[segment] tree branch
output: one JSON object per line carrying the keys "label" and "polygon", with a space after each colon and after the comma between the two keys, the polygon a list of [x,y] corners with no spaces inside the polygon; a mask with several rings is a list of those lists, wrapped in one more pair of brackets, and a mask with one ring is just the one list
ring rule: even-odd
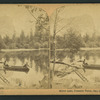
{"label": "tree branch", "polygon": [[56,34],[62,30],[64,28],[65,28],[66,25],[61,28],[61,29],[56,32]]}
{"label": "tree branch", "polygon": [[[36,21],[38,21],[36,17],[31,13],[29,9],[27,9],[29,13],[33,16]],[[48,29],[46,29],[41,23],[41,25],[44,29],[48,31]]]}
{"label": "tree branch", "polygon": [[71,24],[72,22],[71,20],[71,22],[67,24],[57,31],[56,34],[66,27],[66,26]]}
{"label": "tree branch", "polygon": [[31,13],[29,9],[27,9],[29,13],[33,16],[36,21],[37,21],[37,18]]}
{"label": "tree branch", "polygon": [[57,21],[57,23],[63,20],[64,19],[61,19]]}

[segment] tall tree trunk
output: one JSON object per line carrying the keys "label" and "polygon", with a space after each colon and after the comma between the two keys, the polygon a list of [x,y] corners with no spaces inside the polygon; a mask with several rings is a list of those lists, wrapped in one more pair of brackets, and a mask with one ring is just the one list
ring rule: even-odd
{"label": "tall tree trunk", "polygon": [[54,51],[53,49],[54,55],[54,60],[53,58],[54,63],[53,63],[52,76],[52,85],[53,83],[54,73],[55,67],[56,55],[56,30],[57,18],[57,9],[56,11],[55,20],[54,25],[54,29],[53,42],[53,47]]}
{"label": "tall tree trunk", "polygon": [[51,54],[50,41],[50,28],[48,32],[49,33],[49,37],[48,46],[49,50],[48,51],[48,61],[49,59],[48,64],[48,87],[50,90],[51,86],[51,79],[50,75],[51,77],[50,65],[50,58]]}

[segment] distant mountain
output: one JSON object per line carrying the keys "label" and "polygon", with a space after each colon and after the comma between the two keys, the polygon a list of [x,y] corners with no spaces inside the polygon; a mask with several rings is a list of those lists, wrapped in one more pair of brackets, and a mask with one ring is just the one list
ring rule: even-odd
{"label": "distant mountain", "polygon": [[0,34],[3,38],[6,34],[7,35],[11,37],[14,32],[14,27],[13,20],[8,16],[3,16],[1,17],[0,18]]}
{"label": "distant mountain", "polygon": [[[95,25],[91,16],[87,15],[84,15],[80,16],[72,17],[68,19],[65,20],[67,21],[64,21],[64,23],[66,26],[65,30],[69,29],[70,28],[74,30],[79,31],[80,34],[82,35],[89,34],[90,36],[94,33],[95,29]],[[66,22],[66,23],[65,24],[65,22]],[[62,24],[63,24],[63,23],[62,22]]]}
{"label": "distant mountain", "polygon": [[[74,29],[72,30],[80,31],[78,32],[82,35],[88,34],[92,35],[94,33],[95,29],[95,25],[91,16],[87,15],[81,15],[83,16],[79,16],[68,18],[70,19],[65,19],[64,22],[60,22],[61,27],[67,24],[66,28],[62,29],[65,31],[70,28]],[[11,37],[14,32],[15,27],[14,26],[13,20],[8,16],[4,16],[0,17],[0,34],[2,37],[6,35],[6,34]],[[60,29],[59,27],[58,31]],[[60,31],[59,33],[61,34]]]}

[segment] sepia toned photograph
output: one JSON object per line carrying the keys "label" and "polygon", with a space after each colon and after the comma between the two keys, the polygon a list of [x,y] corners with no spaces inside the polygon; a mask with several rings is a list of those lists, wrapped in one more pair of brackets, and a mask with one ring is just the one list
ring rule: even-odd
{"label": "sepia toned photograph", "polygon": [[71,5],[63,6],[59,8],[56,9],[50,17],[51,22],[50,25],[51,30],[50,28],[51,34],[50,32],[51,48],[50,68],[51,66],[53,67],[52,70],[54,74],[52,84],[53,88],[62,89],[60,88],[67,89],[96,89],[100,88],[100,84],[99,77],[100,73],[99,72],[100,68],[99,53],[100,48],[99,47],[99,43],[100,43],[99,39],[100,35],[99,24],[100,24],[99,19],[100,15],[99,10],[100,5],[83,5],[79,4],[81,5]]}
{"label": "sepia toned photograph", "polygon": [[100,94],[100,36],[100,4],[1,4],[0,7],[0,95],[11,94],[27,94],[25,95],[32,94],[53,94],[51,95],[58,94],[66,94],[64,95],[71,94]]}
{"label": "sepia toned photograph", "polygon": [[0,12],[2,13],[0,17],[0,28],[1,32],[0,37],[0,79],[0,86],[1,90],[3,87],[4,89],[9,88],[33,88],[41,88],[40,82],[42,78],[43,78],[45,74],[48,74],[49,58],[48,56],[49,54],[48,50],[49,46],[49,20],[48,16],[45,11],[40,8],[28,5],[1,5],[0,8]]}

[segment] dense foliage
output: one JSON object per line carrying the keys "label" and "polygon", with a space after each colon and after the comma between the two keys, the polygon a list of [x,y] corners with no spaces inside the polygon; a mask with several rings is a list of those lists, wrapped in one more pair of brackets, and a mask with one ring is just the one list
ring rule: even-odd
{"label": "dense foliage", "polygon": [[23,49],[28,49],[37,48],[35,49],[42,48],[48,48],[49,32],[49,23],[48,25],[49,20],[48,16],[44,16],[41,14],[42,15],[38,16],[35,26],[35,31],[34,35],[31,28],[30,33],[30,35],[29,33],[26,37],[24,31],[22,30],[19,37],[15,35],[17,34],[15,31],[12,37],[10,37],[7,35],[4,37],[2,38],[0,35],[0,49],[20,49],[18,48]]}
{"label": "dense foliage", "polygon": [[71,30],[73,29],[71,29],[67,31],[67,34],[65,34],[61,37],[62,36],[57,36],[57,40],[56,38],[57,42],[57,48],[60,49],[58,48],[62,49],[66,49],[67,48],[71,51],[76,51],[74,50],[78,51],[80,48],[80,46],[81,48],[83,44],[82,43],[82,39],[81,35],[77,33],[78,32]]}
{"label": "dense foliage", "polygon": [[[35,33],[33,34],[32,30],[30,30],[30,34],[26,36],[25,35],[24,31],[22,30],[19,37],[16,36],[17,33],[15,31],[14,33],[12,37],[12,38],[7,35],[5,37],[1,37],[0,35],[0,49],[20,49],[18,48],[23,49],[36,49],[43,48],[47,48],[49,47],[48,43],[49,45],[49,32],[50,31],[40,28],[44,26],[39,26],[41,25],[37,23],[36,26]],[[90,36],[87,34],[83,36],[82,36],[78,33],[76,31],[68,30],[66,33],[61,36],[57,35],[56,38],[56,49],[67,49],[67,48],[73,51],[74,50],[78,51],[81,47],[100,47],[100,36],[96,36],[94,33],[92,36]],[[51,43],[51,48],[53,51],[53,36],[50,36],[50,41],[51,39],[50,45]],[[45,18],[43,24],[48,24],[44,22],[47,22],[48,18],[46,16],[46,20]],[[40,16],[39,16],[40,17],[39,19],[43,18]]]}

